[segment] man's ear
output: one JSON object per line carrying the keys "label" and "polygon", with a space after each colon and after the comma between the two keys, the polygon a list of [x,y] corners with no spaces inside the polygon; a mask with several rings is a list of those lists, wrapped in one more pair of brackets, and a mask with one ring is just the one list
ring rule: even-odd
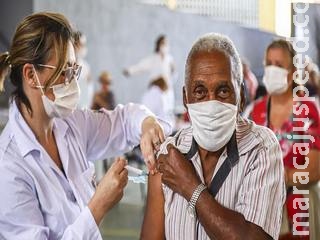
{"label": "man's ear", "polygon": [[244,87],[244,83],[241,84],[240,95],[240,107],[239,111],[241,114],[244,110],[245,105],[246,101],[245,95],[244,93],[245,89]]}
{"label": "man's ear", "polygon": [[187,99],[185,86],[184,85],[182,90],[183,92],[183,104],[186,109],[187,109],[187,104],[186,106],[187,102]]}
{"label": "man's ear", "polygon": [[32,88],[36,88],[37,83],[35,77],[35,70],[33,65],[28,63],[26,65],[25,63],[22,69],[22,74],[24,81],[25,79],[25,84]]}

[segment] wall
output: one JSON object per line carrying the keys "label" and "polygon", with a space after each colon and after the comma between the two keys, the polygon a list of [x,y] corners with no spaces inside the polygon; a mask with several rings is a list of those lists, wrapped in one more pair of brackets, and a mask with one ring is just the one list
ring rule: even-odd
{"label": "wall", "polygon": [[171,44],[172,53],[176,62],[178,74],[175,87],[177,102],[180,106],[182,102],[181,88],[183,84],[185,58],[193,42],[198,36],[207,32],[220,32],[229,35],[233,40],[242,56],[248,59],[251,63],[254,71],[260,75],[262,74],[262,59],[265,46],[272,40],[272,35],[267,33],[231,24],[216,21],[207,17],[174,12],[162,7],[155,7],[138,3],[132,0],[97,0],[89,4],[87,0],[52,1],[48,0],[34,0],[34,11],[56,11],[65,14],[75,26],[87,35],[89,52],[87,57],[92,69],[92,74],[95,81],[101,70],[108,70],[112,73],[114,82],[113,86],[118,102],[125,103],[131,101],[138,101],[148,84],[147,74],[136,77],[126,78],[122,75],[122,70],[127,66],[136,62],[153,51],[155,38],[161,33],[167,34]]}
{"label": "wall", "polygon": [[[23,17],[32,13],[33,9],[33,0],[1,0],[0,5],[0,24],[0,53],[8,51],[10,46],[10,42],[12,38],[16,27]],[[8,106],[8,97],[10,94],[12,87],[6,79],[5,89],[6,87],[6,92],[0,93],[0,107],[4,107]]]}
{"label": "wall", "polygon": [[320,17],[319,19],[320,13],[320,4],[310,4],[308,10],[305,14],[309,16],[309,22],[307,26],[309,30],[310,34],[305,36],[309,37],[309,48],[306,54],[314,60],[318,65],[319,67],[320,61],[320,52],[319,54],[320,46],[320,34],[319,36],[320,28]]}

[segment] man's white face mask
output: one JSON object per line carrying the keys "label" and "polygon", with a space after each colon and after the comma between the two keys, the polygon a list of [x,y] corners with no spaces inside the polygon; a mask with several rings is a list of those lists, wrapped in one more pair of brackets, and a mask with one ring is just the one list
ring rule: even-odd
{"label": "man's white face mask", "polygon": [[281,94],[287,91],[288,87],[288,83],[287,78],[288,74],[288,70],[283,68],[271,65],[270,66],[266,66],[264,72],[263,82],[269,95],[276,95]]}
{"label": "man's white face mask", "polygon": [[37,87],[40,88],[42,95],[42,99],[44,108],[48,116],[51,118],[57,117],[58,118],[65,118],[69,116],[77,107],[78,102],[80,97],[80,90],[77,79],[72,79],[68,85],[64,83],[52,86],[53,92],[55,99],[54,101],[51,100],[44,94],[43,87],[40,82],[35,70],[35,74],[38,85]]}
{"label": "man's white face mask", "polygon": [[189,115],[193,129],[193,136],[195,140],[200,146],[208,151],[214,152],[217,151],[227,144],[231,138],[235,130],[236,126],[236,122],[238,109],[236,105],[225,103],[215,100],[201,102],[197,103],[187,104],[188,110]]}

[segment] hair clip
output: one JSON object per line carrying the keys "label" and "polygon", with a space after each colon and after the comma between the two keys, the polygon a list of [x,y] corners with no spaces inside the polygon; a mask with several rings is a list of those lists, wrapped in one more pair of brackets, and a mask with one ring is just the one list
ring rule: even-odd
{"label": "hair clip", "polygon": [[11,64],[9,60],[10,56],[10,54],[7,50],[7,52],[3,53],[7,55],[5,59],[5,62],[8,63],[9,63],[9,67],[12,67],[10,66]]}

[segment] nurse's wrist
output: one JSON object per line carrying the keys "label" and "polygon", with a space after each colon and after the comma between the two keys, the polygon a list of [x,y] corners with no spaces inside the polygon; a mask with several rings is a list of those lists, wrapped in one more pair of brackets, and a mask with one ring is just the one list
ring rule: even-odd
{"label": "nurse's wrist", "polygon": [[109,211],[110,207],[108,207],[107,203],[106,205],[102,199],[99,200],[99,196],[98,198],[96,195],[95,193],[94,195],[91,200],[90,200],[88,204],[88,208],[89,208],[94,218],[97,225],[99,225],[101,222],[106,213]]}

